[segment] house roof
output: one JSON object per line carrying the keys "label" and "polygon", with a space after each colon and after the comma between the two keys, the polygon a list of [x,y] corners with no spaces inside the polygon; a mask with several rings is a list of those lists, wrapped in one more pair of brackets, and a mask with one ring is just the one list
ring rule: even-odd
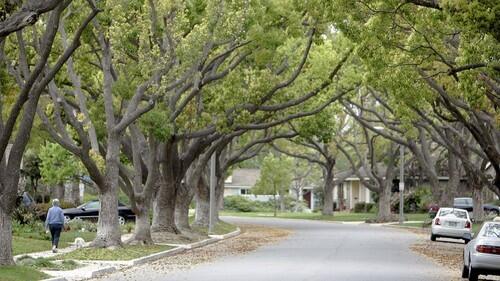
{"label": "house roof", "polygon": [[260,170],[258,169],[237,169],[233,170],[232,175],[227,178],[225,182],[225,187],[228,188],[234,187],[240,188],[247,187],[245,188],[250,188],[254,186],[259,178],[260,178]]}
{"label": "house roof", "polygon": [[[340,171],[336,173],[335,177],[336,179],[341,178],[345,178],[346,181],[353,180],[359,180],[358,174],[355,173],[350,170],[343,170],[345,171]],[[378,175],[383,176],[385,175],[387,167],[383,164],[379,162],[376,166],[377,171]],[[368,172],[367,171],[364,167],[360,167],[359,170],[359,174],[360,174],[362,178],[369,178]]]}

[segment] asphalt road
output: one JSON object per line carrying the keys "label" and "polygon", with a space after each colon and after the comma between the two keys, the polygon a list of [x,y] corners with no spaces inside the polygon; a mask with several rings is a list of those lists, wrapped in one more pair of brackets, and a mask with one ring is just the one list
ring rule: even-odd
{"label": "asphalt road", "polygon": [[386,281],[390,280],[405,281],[424,281],[451,280],[449,272],[432,262],[412,252],[408,247],[418,238],[413,234],[402,230],[364,225],[350,225],[334,223],[313,221],[263,218],[225,218],[228,222],[257,224],[290,229],[294,231],[290,236],[274,245],[265,246],[253,252],[239,256],[228,256],[207,264],[198,265],[187,271],[176,271],[162,276],[154,275],[148,276],[147,272],[129,272],[134,276],[133,280],[162,281],[246,281],[250,280],[323,281],[331,280],[348,281]]}

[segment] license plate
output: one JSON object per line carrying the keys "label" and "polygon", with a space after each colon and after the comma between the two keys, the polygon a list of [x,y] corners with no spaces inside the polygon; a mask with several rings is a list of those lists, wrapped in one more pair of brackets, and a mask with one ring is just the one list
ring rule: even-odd
{"label": "license plate", "polygon": [[458,225],[458,223],[456,222],[448,222],[448,225],[451,227],[457,227]]}

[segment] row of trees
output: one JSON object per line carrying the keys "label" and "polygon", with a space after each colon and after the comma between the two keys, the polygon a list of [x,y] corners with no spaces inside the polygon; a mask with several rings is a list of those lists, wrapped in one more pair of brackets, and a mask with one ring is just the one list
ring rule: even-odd
{"label": "row of trees", "polygon": [[[313,6],[297,3],[269,3],[265,1],[85,1],[52,1],[42,4],[34,1],[8,3],[0,26],[1,34],[0,56],[3,116],[8,116],[7,122],[2,122],[2,145],[14,144],[3,162],[0,208],[0,264],[12,264],[10,215],[13,211],[21,161],[33,128],[72,154],[81,164],[97,187],[101,203],[97,235],[92,245],[98,247],[122,246],[121,235],[118,224],[117,199],[119,188],[126,193],[136,214],[136,230],[130,243],[152,243],[151,233],[178,233],[189,230],[188,211],[193,195],[197,203],[196,224],[206,224],[208,216],[208,195],[205,175],[207,161],[214,152],[217,157],[218,197],[222,197],[222,186],[226,172],[234,165],[257,154],[261,145],[275,139],[293,137],[297,134],[280,128],[292,120],[316,114],[356,87],[351,82],[339,83],[343,78],[343,69],[350,58],[349,42],[341,38],[335,41],[320,36],[329,30]],[[23,22],[26,11],[30,13],[30,23]],[[153,222],[149,222],[149,211],[153,212]]]}
{"label": "row of trees", "polygon": [[[318,164],[323,170],[325,202],[323,213],[333,214],[332,193],[335,182],[334,168],[340,155],[348,159],[352,173],[358,173],[362,166],[370,176],[365,185],[379,194],[379,221],[391,219],[387,201],[396,163],[396,145],[407,147],[443,203],[450,199],[449,191],[457,187],[452,183],[446,188],[439,186],[435,154],[440,151],[446,154],[451,178],[459,180],[462,169],[475,191],[487,187],[500,195],[500,154],[497,105],[499,101],[497,11],[493,4],[452,3],[448,1],[281,1],[142,1],[27,1],[6,1],[2,8],[0,27],[0,86],[1,96],[0,149],[3,167],[0,171],[0,265],[13,264],[11,217],[17,192],[21,160],[30,140],[32,128],[69,152],[79,161],[98,189],[102,205],[94,247],[122,246],[116,203],[119,189],[127,194],[137,218],[135,232],[130,243],[152,243],[152,232],[177,234],[190,228],[188,214],[190,201],[196,200],[196,224],[206,225],[208,221],[207,163],[212,155],[216,154],[217,198],[222,201],[224,180],[231,167],[258,154],[264,144],[272,142],[277,151]],[[377,167],[381,161],[391,168],[381,172]],[[488,169],[494,169],[494,181],[485,176]],[[374,135],[382,136],[386,141],[375,141]],[[277,139],[290,139],[291,146]],[[153,222],[149,222],[149,212],[153,212]]]}

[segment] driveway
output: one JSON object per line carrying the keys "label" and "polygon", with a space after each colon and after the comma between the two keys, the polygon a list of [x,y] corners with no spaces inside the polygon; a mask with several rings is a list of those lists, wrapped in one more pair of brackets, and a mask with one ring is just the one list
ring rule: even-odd
{"label": "driveway", "polygon": [[246,281],[250,280],[323,281],[329,280],[350,281],[386,281],[390,280],[405,281],[425,281],[449,280],[453,279],[449,271],[419,255],[412,252],[408,247],[418,239],[416,235],[403,230],[365,225],[355,225],[315,221],[263,218],[241,218],[227,217],[223,220],[238,224],[251,224],[290,229],[293,233],[276,244],[267,245],[247,254],[227,256],[210,263],[200,264],[188,270],[170,272],[166,274],[150,273],[147,269],[131,270],[124,274],[127,280],[168,281]]}

